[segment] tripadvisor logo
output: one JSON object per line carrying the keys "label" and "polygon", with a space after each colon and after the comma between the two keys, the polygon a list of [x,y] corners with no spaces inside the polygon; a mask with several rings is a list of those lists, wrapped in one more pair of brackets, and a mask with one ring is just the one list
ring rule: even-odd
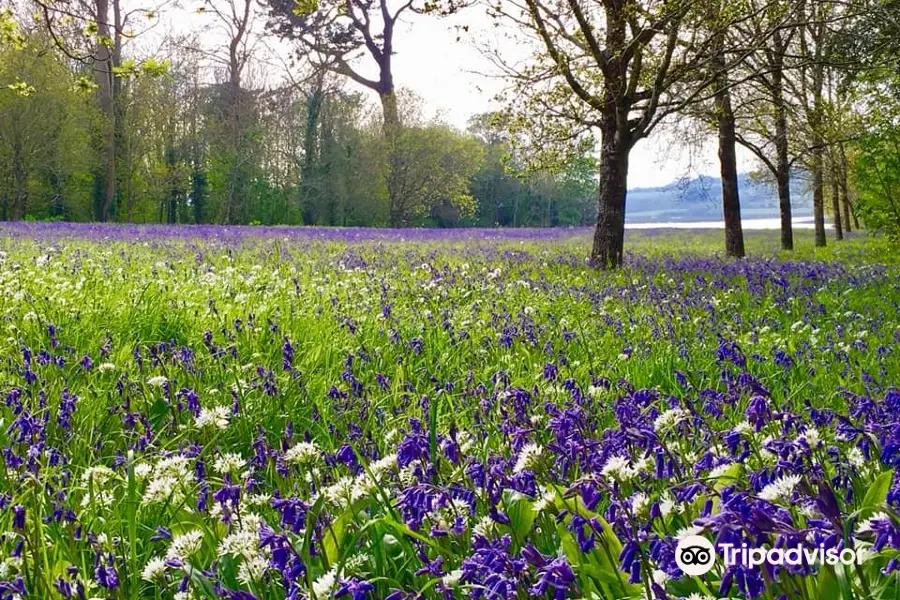
{"label": "tripadvisor logo", "polygon": [[712,543],[702,536],[691,535],[681,539],[676,547],[675,558],[680,569],[686,574],[692,576],[700,576],[710,572],[715,562],[716,554]]}
{"label": "tripadvisor logo", "polygon": [[[720,549],[723,555],[725,567],[740,565],[747,567],[755,567],[766,563],[773,566],[813,564],[835,565],[839,563],[846,565],[861,564],[867,558],[865,549],[810,547],[776,548],[767,549],[763,547],[751,548],[744,544],[739,547],[733,544],[721,544]],[[685,537],[678,542],[675,554],[676,563],[683,572],[690,576],[700,576],[710,572],[716,561],[716,552],[712,543],[702,536],[693,535]]]}

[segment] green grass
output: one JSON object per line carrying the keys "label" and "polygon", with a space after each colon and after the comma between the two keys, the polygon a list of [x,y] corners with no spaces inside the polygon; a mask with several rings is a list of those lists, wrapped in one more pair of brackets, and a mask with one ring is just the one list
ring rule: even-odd
{"label": "green grass", "polygon": [[[119,584],[110,590],[94,584],[87,598],[172,598],[187,574],[189,597],[217,597],[213,582],[267,599],[286,597],[277,572],[249,582],[236,579],[243,558],[223,556],[216,548],[247,514],[256,514],[280,532],[288,528],[270,503],[247,504],[254,493],[298,498],[309,506],[306,526],[288,536],[307,570],[297,585],[306,593],[336,564],[341,577],[369,580],[378,599],[395,589],[441,598],[441,577],[414,572],[441,555],[448,574],[473,553],[473,528],[490,513],[489,493],[477,491],[462,535],[431,536],[438,509],[421,528],[409,528],[400,498],[415,480],[446,491],[454,484],[476,491],[467,469],[475,462],[506,459],[506,478],[524,439],[545,447],[544,462],[535,468],[538,485],[563,491],[598,470],[587,457],[564,472],[553,451],[552,408],[571,409],[578,396],[588,398],[579,435],[607,444],[600,430],[619,431],[620,401],[632,389],[654,389],[660,397],[641,407],[648,422],[674,403],[704,410],[703,389],[730,396],[722,418],[674,437],[672,451],[686,464],[742,420],[753,395],[737,378],[745,372],[770,393],[772,405],[808,420],[807,404],[848,414],[858,394],[880,400],[899,381],[900,281],[897,254],[883,239],[856,237],[816,250],[809,232],[799,232],[794,254],[781,253],[774,233],[748,233],[748,261],[722,259],[720,232],[630,233],[628,267],[614,273],[587,268],[588,234],[577,232],[560,240],[514,239],[343,242],[247,236],[238,242],[157,238],[129,242],[80,238],[0,241],[0,394],[18,398],[0,406],[0,445],[12,454],[0,468],[1,580],[21,576],[31,598],[57,597],[55,581],[95,581],[95,559],[113,556]],[[531,543],[546,556],[564,555],[579,577],[571,597],[645,591],[616,569],[618,552],[579,555],[564,521],[539,512],[507,480],[498,505],[513,521],[488,527],[511,536],[512,553]],[[325,456],[346,448],[366,468],[414,433],[409,418],[420,419],[434,471],[395,470],[347,505],[320,492],[345,477],[364,477],[365,469],[318,460],[316,469],[279,463],[282,451],[308,436]],[[225,453],[254,456],[254,441],[264,441],[272,453],[251,471],[256,487],[231,474],[244,491],[231,525],[195,506],[202,482],[193,477],[198,456],[205,464],[210,494],[228,485],[229,478],[211,467]],[[140,572],[152,557],[166,554],[168,540],[151,540],[158,528],[203,531],[202,545],[185,568],[170,566],[165,584],[141,580]],[[142,502],[160,461],[171,452],[189,457],[190,466],[166,500]],[[194,391],[203,409],[227,408],[229,425],[221,429],[198,426],[179,390]],[[846,512],[870,507],[859,502],[884,468],[876,459],[845,484],[863,493],[841,503]],[[472,441],[460,460],[436,459],[462,432]],[[58,422],[64,390],[79,397],[68,429]],[[568,514],[598,515],[614,501],[616,493],[607,491],[598,509],[570,505]],[[690,502],[668,525],[670,535],[700,513]],[[720,347],[736,342],[747,367],[721,359]],[[657,499],[678,483],[669,480],[635,488]],[[111,467],[97,489],[81,478],[87,468]],[[714,583],[670,582],[670,593],[703,591]],[[849,576],[849,594],[870,583],[862,575]],[[13,526],[15,504],[26,510],[26,527]],[[290,371],[282,369],[286,338],[294,350]],[[538,571],[532,566],[518,593],[524,598]],[[467,597],[478,586],[465,582],[448,593]],[[35,418],[34,432],[21,433],[22,412]],[[520,406],[508,392],[518,387],[530,398]],[[786,583],[769,587],[773,597],[795,589]],[[762,468],[750,458],[740,477]],[[774,360],[781,351],[792,357],[792,367]],[[217,575],[200,574],[218,558]],[[151,384],[153,377],[165,377],[169,389]],[[821,427],[823,436],[835,440],[832,427]],[[557,509],[575,499],[557,497]],[[78,364],[87,354],[94,368]]]}

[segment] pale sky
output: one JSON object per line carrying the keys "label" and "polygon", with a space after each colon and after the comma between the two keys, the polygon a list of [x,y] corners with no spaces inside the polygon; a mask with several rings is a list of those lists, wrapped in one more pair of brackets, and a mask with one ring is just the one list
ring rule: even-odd
{"label": "pale sky", "polygon": [[[428,116],[438,115],[443,120],[462,130],[472,115],[500,108],[492,100],[505,84],[496,75],[497,69],[479,48],[498,46],[506,59],[523,59],[528,56],[528,47],[513,43],[501,34],[479,6],[450,17],[425,16],[407,13],[395,32],[394,80],[397,88],[410,88],[423,99]],[[637,144],[630,157],[629,188],[662,186],[685,176],[718,175],[715,139],[712,135],[703,149],[691,156],[687,150],[671,142],[678,137],[661,132]],[[196,31],[209,16],[201,16],[186,7],[168,11],[162,30],[171,27],[180,32]],[[265,35],[265,45],[280,54],[287,53],[288,48],[269,35]],[[739,150],[739,170],[744,171],[755,168],[748,154]],[[257,16],[254,29],[263,36],[265,17],[257,6]],[[212,30],[203,35],[204,44],[216,45],[217,34]],[[375,77],[374,63],[367,66],[364,60],[360,69],[366,76]],[[367,92],[373,104],[378,103],[374,92],[360,88]],[[469,32],[463,32],[457,27],[463,24],[469,25]],[[356,86],[348,80],[348,88]]]}

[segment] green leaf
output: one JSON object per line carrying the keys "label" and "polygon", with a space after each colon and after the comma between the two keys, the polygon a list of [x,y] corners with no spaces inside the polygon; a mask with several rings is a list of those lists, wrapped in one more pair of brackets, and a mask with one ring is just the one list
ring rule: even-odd
{"label": "green leaf", "polygon": [[820,569],[815,582],[816,589],[815,596],[818,600],[839,600],[841,596],[839,583],[832,569],[823,565]]}
{"label": "green leaf", "polygon": [[516,539],[520,541],[525,539],[532,527],[535,520],[536,514],[533,508],[533,502],[525,495],[509,491],[505,491],[503,496],[504,506]]}
{"label": "green leaf", "polygon": [[348,509],[337,518],[324,532],[322,545],[327,560],[329,564],[334,564],[338,559],[342,540],[343,540],[348,522],[352,521],[352,509]]}
{"label": "green leaf", "polygon": [[160,398],[156,400],[150,408],[148,418],[154,430],[159,430],[165,417],[169,414],[170,408],[168,404],[165,400]]}
{"label": "green leaf", "polygon": [[864,519],[877,509],[884,505],[891,485],[893,480],[894,472],[892,469],[881,473],[870,485],[862,501],[859,513],[859,518]]}

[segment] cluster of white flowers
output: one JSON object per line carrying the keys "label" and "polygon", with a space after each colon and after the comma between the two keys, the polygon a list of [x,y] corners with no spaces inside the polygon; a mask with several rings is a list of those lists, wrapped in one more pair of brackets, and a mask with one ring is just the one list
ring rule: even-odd
{"label": "cluster of white flowers", "polygon": [[654,583],[660,586],[665,586],[666,582],[670,579],[670,576],[664,571],[658,569],[654,569],[652,573],[652,578]]}
{"label": "cluster of white flowers", "polygon": [[182,456],[175,455],[161,460],[153,467],[149,469],[143,464],[135,466],[136,474],[139,466],[143,477],[150,476],[152,477],[147,485],[142,498],[142,504],[162,503],[168,501],[179,502],[184,496],[184,490],[194,479],[188,459]]}
{"label": "cluster of white flowers", "polygon": [[244,501],[249,507],[268,507],[272,499],[272,495],[267,493],[256,493],[254,494],[248,494]]}
{"label": "cluster of white flowers", "polygon": [[174,559],[186,560],[202,548],[203,536],[202,530],[192,530],[181,534],[174,536],[166,554],[167,558]]}
{"label": "cluster of white flowers", "polygon": [[647,458],[643,458],[633,463],[627,457],[619,456],[613,456],[608,459],[601,471],[604,476],[612,480],[620,482],[625,482],[630,481],[636,478],[650,467],[650,460]]}
{"label": "cluster of white flowers", "polygon": [[259,538],[258,532],[254,532],[246,529],[239,529],[229,534],[219,543],[218,550],[218,555],[227,555],[240,556],[249,559],[254,557],[258,554]]}
{"label": "cluster of white flowers", "polygon": [[631,498],[631,508],[634,515],[644,515],[650,506],[650,498],[644,492],[636,492]]}
{"label": "cluster of white flowers", "polygon": [[356,485],[361,493],[366,495],[374,493],[384,480],[386,474],[397,469],[397,454],[389,454],[370,464],[368,472],[364,471],[357,476]]}
{"label": "cluster of white flowers", "polygon": [[884,512],[879,511],[873,514],[862,522],[858,524],[856,531],[856,535],[862,535],[874,531],[873,524],[878,521],[886,521],[891,522],[891,517]]}
{"label": "cluster of white flowers", "polygon": [[690,418],[690,414],[686,409],[680,408],[672,408],[660,414],[654,421],[654,429],[658,431],[674,426]]}
{"label": "cluster of white flowers", "polygon": [[848,453],[847,458],[849,464],[855,468],[861,468],[865,463],[865,457],[861,450],[857,447],[852,447]]}
{"label": "cluster of white flowers", "polygon": [[676,532],[675,537],[678,541],[689,537],[699,535],[703,532],[703,527],[692,525],[687,527],[680,529]]}
{"label": "cluster of white flowers", "polygon": [[442,577],[441,581],[444,586],[449,588],[453,588],[459,585],[463,575],[463,571],[461,569],[457,569],[447,573]]}
{"label": "cluster of white flowers", "polygon": [[307,465],[318,461],[321,457],[321,452],[316,444],[309,442],[299,442],[287,450],[284,455],[284,460],[289,463],[294,464]]}
{"label": "cluster of white flowers", "polygon": [[597,398],[603,395],[607,392],[606,388],[602,386],[590,385],[587,389],[587,394],[593,398]]}
{"label": "cluster of white flowers", "polygon": [[407,486],[415,484],[417,480],[415,473],[416,469],[421,466],[421,462],[417,459],[412,461],[405,467],[399,470],[399,478],[402,485]]}
{"label": "cluster of white flowers", "polygon": [[260,580],[268,568],[269,553],[260,549],[259,531],[263,522],[260,516],[254,513],[249,513],[242,516],[238,521],[234,530],[220,542],[217,550],[219,555],[231,555],[242,559],[238,569],[238,579],[245,584]]}
{"label": "cluster of white flowers", "polygon": [[734,426],[733,429],[734,432],[740,434],[749,434],[753,432],[753,427],[748,421],[744,420]]}
{"label": "cluster of white flowers", "polygon": [[238,580],[247,585],[257,581],[261,580],[268,568],[268,559],[264,556],[259,554],[248,559],[245,559],[240,565],[238,569]]}
{"label": "cluster of white flowers", "polygon": [[468,453],[473,449],[474,445],[474,438],[468,431],[462,430],[457,433],[457,442],[459,445],[460,451],[464,454]]}
{"label": "cluster of white flowers", "polygon": [[680,513],[684,512],[684,506],[677,503],[673,497],[667,492],[661,496],[659,501],[661,514],[664,518],[674,513]]}
{"label": "cluster of white flowers", "polygon": [[153,387],[161,387],[167,383],[168,381],[167,377],[160,375],[155,376],[151,377],[147,380],[147,384]]}
{"label": "cluster of white flowers", "polygon": [[724,477],[732,468],[736,463],[725,462],[713,468],[709,472],[708,477],[711,479],[718,479]]}
{"label": "cluster of white flowers", "polygon": [[543,454],[543,447],[533,443],[528,443],[519,451],[516,462],[513,469],[514,473],[520,473],[526,470],[532,470],[537,466]]}
{"label": "cluster of white flowers", "polygon": [[323,495],[328,502],[333,506],[339,509],[344,509],[352,504],[366,495],[364,486],[358,485],[357,479],[347,476],[338,479],[334,484],[327,487],[323,490]]}
{"label": "cluster of white flowers", "polygon": [[142,571],[141,575],[142,579],[152,582],[163,578],[167,568],[165,560],[159,557],[152,557],[147,563]]}
{"label": "cluster of white flowers", "polygon": [[812,449],[819,447],[822,443],[821,437],[818,430],[813,427],[809,427],[799,436],[798,441],[803,440]]}
{"label": "cluster of white flowers", "polygon": [[322,599],[330,597],[337,583],[338,578],[337,569],[333,567],[332,569],[322,575],[313,582],[312,587],[313,596],[317,599]]}
{"label": "cluster of white flowers", "polygon": [[213,469],[220,474],[224,475],[242,470],[246,464],[244,459],[238,453],[225,453],[218,456],[213,465]]}
{"label": "cluster of white flowers", "polygon": [[142,503],[147,504],[166,502],[178,489],[178,480],[172,477],[166,476],[153,478],[148,485],[142,498]]}
{"label": "cluster of white flowers", "polygon": [[196,426],[200,428],[211,427],[218,429],[227,429],[230,419],[230,408],[223,406],[218,406],[211,409],[203,408],[195,419]]}
{"label": "cluster of white flowers", "polygon": [[556,499],[556,491],[543,485],[538,485],[538,493],[535,501],[532,507],[538,513],[543,512],[554,507]]}
{"label": "cluster of white flowers", "polygon": [[486,538],[490,538],[495,530],[495,522],[489,515],[485,515],[473,526],[472,531],[473,535],[479,535]]}
{"label": "cluster of white flowers", "polygon": [[96,491],[100,489],[116,476],[115,471],[105,466],[100,465],[89,467],[83,472],[81,478],[82,484],[85,488],[89,489],[93,487]]}
{"label": "cluster of white flowers", "polygon": [[777,479],[765,486],[759,494],[760,498],[771,502],[775,502],[779,500],[790,500],[792,494],[797,485],[801,482],[801,477],[794,475],[787,475]]}
{"label": "cluster of white flowers", "polygon": [[468,503],[459,499],[452,499],[449,504],[429,515],[431,522],[439,529],[446,531],[450,529],[455,525],[457,518],[462,517],[464,525],[468,523],[468,518],[471,511]]}

